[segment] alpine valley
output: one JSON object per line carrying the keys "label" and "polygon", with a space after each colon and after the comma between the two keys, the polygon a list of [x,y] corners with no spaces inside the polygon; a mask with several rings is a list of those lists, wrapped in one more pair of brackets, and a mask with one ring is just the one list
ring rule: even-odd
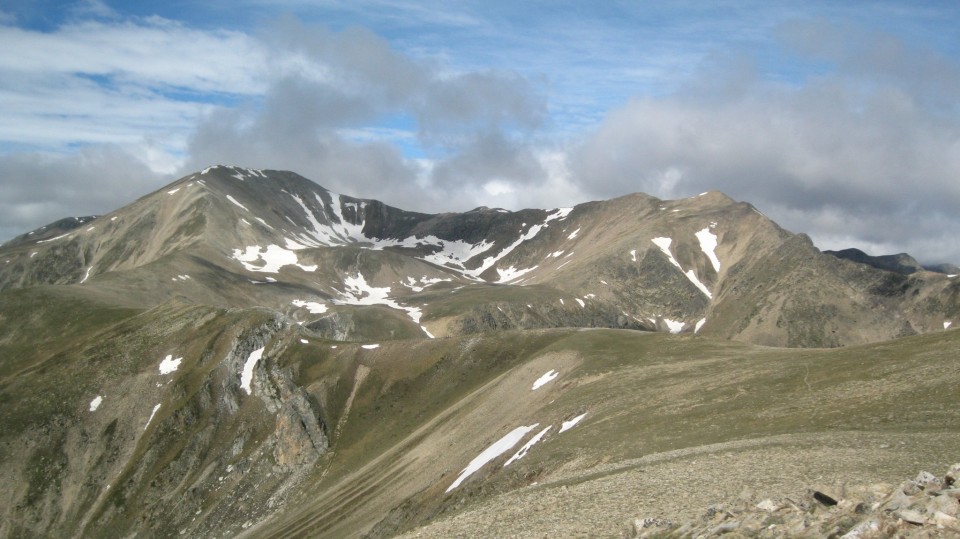
{"label": "alpine valley", "polygon": [[[0,248],[0,537],[609,537],[639,534],[636,522],[681,522],[732,500],[803,499],[814,485],[895,482],[922,469],[944,470],[960,459],[960,332],[960,278],[898,259],[879,264],[860,256],[821,253],[805,235],[787,232],[750,205],[713,191],[684,200],[661,200],[641,193],[559,209],[491,210],[428,215],[335,193],[291,172],[216,166],[190,175],[107,215],[65,219],[13,239]],[[860,524],[852,517],[837,525],[838,537]]]}

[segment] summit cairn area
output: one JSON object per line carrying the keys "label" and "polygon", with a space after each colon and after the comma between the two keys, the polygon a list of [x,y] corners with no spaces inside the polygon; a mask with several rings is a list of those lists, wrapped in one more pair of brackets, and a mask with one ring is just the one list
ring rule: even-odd
{"label": "summit cairn area", "polygon": [[807,489],[806,496],[795,499],[787,497],[756,501],[742,500],[726,505],[711,505],[699,520],[677,523],[658,518],[637,518],[627,525],[623,536],[628,539],[643,538],[680,538],[739,537],[772,538],[785,537],[808,538],[837,537],[842,539],[907,538],[960,538],[960,462],[950,467],[942,478],[925,471],[897,486],[885,483],[853,486],[842,484]]}

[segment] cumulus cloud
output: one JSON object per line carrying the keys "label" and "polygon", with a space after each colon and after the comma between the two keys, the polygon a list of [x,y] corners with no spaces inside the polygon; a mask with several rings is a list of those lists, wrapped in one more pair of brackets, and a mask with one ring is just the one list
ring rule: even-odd
{"label": "cumulus cloud", "polygon": [[[420,211],[456,211],[483,205],[511,208],[552,207],[639,191],[673,199],[715,188],[752,203],[791,230],[810,233],[821,248],[859,247],[876,254],[906,250],[928,261],[960,261],[960,241],[950,231],[960,226],[954,210],[960,201],[960,67],[955,59],[884,33],[820,19],[794,20],[775,27],[776,44],[767,37],[778,9],[746,25],[739,15],[725,19],[725,32],[749,27],[754,33],[741,48],[721,34],[700,38],[702,27],[646,28],[649,35],[629,48],[629,60],[609,57],[635,34],[633,19],[606,32],[607,23],[508,43],[534,43],[510,69],[460,66],[443,60],[447,51],[413,54],[437,38],[390,40],[363,28],[332,29],[285,16],[255,33],[200,28],[158,17],[132,17],[117,13],[99,0],[79,2],[62,26],[46,31],[9,26],[17,17],[0,11],[0,47],[19,52],[0,57],[0,211],[0,234],[7,237],[67,215],[103,212],[121,206],[173,177],[217,163],[293,170],[337,191]],[[517,58],[497,50],[498,27],[482,17],[457,17],[447,23],[472,36],[467,50]],[[598,116],[595,98],[613,102],[630,87],[637,93],[585,133],[582,128]],[[384,4],[378,14],[389,19],[398,15],[397,7]],[[549,80],[534,75],[536,66],[549,66]],[[569,28],[568,19],[559,18],[550,29]],[[690,72],[696,58],[705,58],[698,72]]]}
{"label": "cumulus cloud", "polygon": [[[841,38],[829,39],[838,29],[821,20],[791,24],[783,30],[798,53],[833,64],[832,70],[793,86],[753,78],[740,57],[737,69],[708,69],[683,92],[662,98],[638,98],[610,113],[600,128],[573,153],[571,164],[575,179],[586,191],[605,197],[640,190],[664,197],[683,197],[714,188],[753,203],[789,229],[810,233],[822,247],[872,246],[882,251],[910,249],[925,261],[960,260],[960,242],[953,231],[960,222],[953,216],[960,201],[960,131],[955,104],[960,97],[958,66],[933,53],[914,49],[908,56],[919,59],[911,66],[885,56],[882,51],[907,47],[889,35],[861,35],[856,46]],[[917,84],[930,69],[939,81],[935,90]]]}
{"label": "cumulus cloud", "polygon": [[[428,211],[463,209],[475,203],[472,194],[491,181],[530,184],[547,179],[526,138],[543,122],[547,103],[522,76],[503,70],[457,71],[443,65],[402,55],[376,34],[355,27],[338,33],[321,26],[308,26],[288,16],[261,34],[274,76],[263,98],[239,108],[222,108],[209,114],[199,125],[188,146],[184,173],[214,163],[233,163],[264,168],[292,169],[331,189],[363,197],[376,197],[409,209]],[[375,141],[364,133],[366,126],[393,121],[402,122],[401,129],[377,132],[398,137],[392,140]],[[427,154],[422,160],[405,156],[399,148],[410,145]],[[513,193],[512,187],[497,194]]]}

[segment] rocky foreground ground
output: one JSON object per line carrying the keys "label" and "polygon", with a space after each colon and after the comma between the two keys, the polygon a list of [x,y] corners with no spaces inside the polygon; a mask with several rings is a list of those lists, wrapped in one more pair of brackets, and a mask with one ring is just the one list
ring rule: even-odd
{"label": "rocky foreground ground", "polygon": [[624,533],[624,538],[705,538],[721,536],[730,537],[772,538],[777,537],[861,539],[888,538],[960,538],[960,463],[952,465],[942,479],[924,470],[915,477],[896,486],[890,484],[817,486],[809,489],[803,499],[784,498],[763,500],[758,503],[739,502],[729,505],[716,505],[709,508],[697,521],[673,522],[655,517],[639,518],[628,524]]}

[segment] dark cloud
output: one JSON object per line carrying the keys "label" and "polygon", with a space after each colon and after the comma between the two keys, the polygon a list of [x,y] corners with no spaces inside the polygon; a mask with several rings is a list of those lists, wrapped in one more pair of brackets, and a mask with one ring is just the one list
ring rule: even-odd
{"label": "dark cloud", "polygon": [[[299,121],[295,113],[302,105],[291,98],[284,110],[278,111],[273,106],[264,108],[274,114],[264,114],[259,111],[222,109],[208,117],[198,128],[190,144],[191,158],[183,171],[198,170],[210,164],[232,164],[251,167],[293,170],[312,179],[327,188],[355,196],[380,198],[398,185],[414,185],[417,170],[413,164],[406,161],[395,146],[385,142],[358,143],[346,140],[319,122],[310,122],[310,112],[305,112],[304,121]],[[267,101],[283,102],[278,95],[273,95]]]}
{"label": "dark cloud", "polygon": [[86,147],[69,156],[53,156],[36,153],[19,153],[0,156],[0,242],[64,217],[107,213],[161,186],[166,179],[153,172],[138,159],[118,147],[105,145]]}
{"label": "dark cloud", "polygon": [[440,136],[444,140],[449,140],[449,134],[478,131],[489,131],[501,128],[518,128],[524,130],[534,129],[540,125],[546,114],[546,101],[528,80],[516,74],[490,71],[464,73],[452,76],[436,78],[425,87],[422,95],[417,96],[413,109],[419,124],[421,136],[428,141]]}
{"label": "dark cloud", "polygon": [[[897,59],[885,59],[876,52],[904,46],[888,35],[863,35],[858,47],[839,36],[820,35],[817,22],[788,29],[793,42],[807,43],[819,56],[837,62],[834,69],[795,86],[767,82],[747,76],[738,84],[729,84],[727,78],[752,72],[741,63],[710,66],[682,93],[669,97],[637,99],[610,113],[601,127],[572,154],[571,163],[575,180],[589,193],[605,197],[641,190],[663,197],[684,197],[714,188],[753,203],[789,229],[810,233],[821,246],[834,249],[844,242],[876,252],[880,249],[907,250],[927,261],[960,261],[960,240],[954,232],[960,225],[955,209],[960,206],[960,123],[956,122],[960,70],[937,55],[911,51],[917,65],[912,68]],[[938,68],[938,97],[915,81],[928,68]],[[857,59],[875,66],[866,68]]]}
{"label": "dark cloud", "polygon": [[527,146],[509,140],[501,134],[493,132],[480,136],[454,156],[435,164],[432,174],[433,183],[450,192],[455,192],[464,185],[483,185],[493,181],[509,184],[513,187],[542,183],[546,178],[546,173],[540,162]]}
{"label": "dark cloud", "polygon": [[[215,163],[294,170],[332,189],[362,197],[374,197],[415,210],[451,210],[471,207],[470,194],[492,180],[528,183],[544,176],[525,139],[539,125],[546,113],[546,103],[527,80],[517,74],[492,70],[456,72],[430,62],[416,60],[392,49],[386,41],[366,30],[356,28],[334,33],[325,27],[307,26],[292,18],[284,18],[263,35],[277,72],[263,99],[240,108],[218,109],[201,122],[190,141],[184,173]],[[401,140],[368,141],[385,132],[365,131],[366,126],[382,124],[394,117],[413,122],[392,132]],[[434,168],[403,156],[398,147],[413,145],[433,154],[428,156]]]}
{"label": "dark cloud", "polygon": [[353,27],[337,33],[323,26],[306,25],[291,16],[278,20],[262,37],[276,66],[285,76],[311,80],[318,87],[327,87],[355,99],[350,109],[373,119],[375,115],[400,110],[414,117],[421,132],[428,137],[441,135],[445,131],[461,132],[465,128],[517,127],[527,129],[537,127],[546,115],[545,99],[526,78],[507,70],[451,71],[449,66],[414,58],[394,50],[386,40],[365,29]]}

